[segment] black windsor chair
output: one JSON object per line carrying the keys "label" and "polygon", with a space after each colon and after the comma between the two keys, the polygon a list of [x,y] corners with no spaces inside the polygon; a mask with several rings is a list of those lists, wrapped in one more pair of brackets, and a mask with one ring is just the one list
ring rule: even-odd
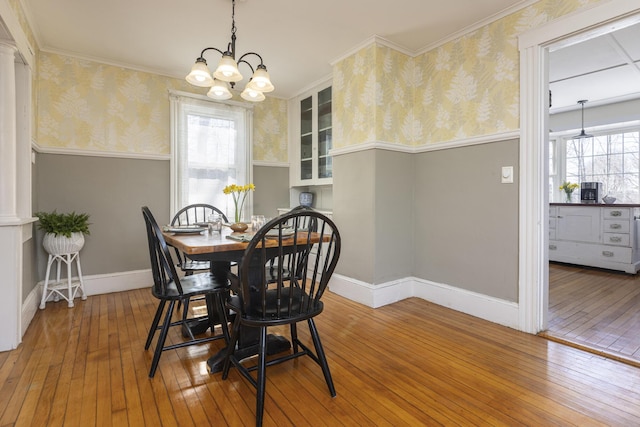
{"label": "black windsor chair", "polygon": [[[206,223],[210,215],[217,213],[221,216],[223,222],[228,222],[226,215],[220,209],[208,204],[191,204],[180,209],[174,216],[171,222],[171,226],[180,226],[200,224]],[[210,263],[207,261],[196,261],[189,258],[188,255],[183,253],[176,248],[176,257],[178,261],[177,265],[186,275],[190,275],[196,272],[205,272],[210,270]]]}
{"label": "black windsor chair", "polygon": [[[232,288],[237,293],[228,300],[227,307],[236,313],[223,369],[223,379],[227,378],[232,364],[257,389],[256,426],[262,425],[266,379],[266,367],[305,355],[314,360],[321,368],[331,396],[335,398],[336,392],[327,361],[314,320],[323,310],[322,298],[339,259],[341,244],[340,235],[333,221],[320,213],[312,210],[293,210],[274,219],[258,230],[248,245],[238,268],[238,276],[231,275]],[[267,361],[267,327],[289,325],[293,352]],[[259,328],[258,364],[238,358],[235,351],[241,327]],[[303,321],[307,321],[315,352],[298,339],[296,324]],[[277,266],[273,282],[265,267],[273,258]],[[309,224],[313,224],[314,231],[309,231]],[[254,378],[253,371],[257,371]]]}
{"label": "black windsor chair", "polygon": [[[145,345],[145,350],[148,350],[156,331],[160,331],[156,345],[149,375],[151,379],[155,374],[162,352],[168,350],[209,342],[221,338],[228,342],[229,337],[224,300],[228,294],[230,281],[217,279],[211,274],[197,274],[179,278],[168,246],[157,223],[149,209],[145,206],[142,211],[146,226],[153,279],[152,294],[159,302]],[[202,338],[196,339],[188,326],[189,319],[184,314],[179,321],[171,321],[176,302],[182,301],[186,303],[191,297],[205,297],[207,309],[206,321],[211,329],[210,335]],[[185,329],[189,340],[170,345],[165,345],[166,340],[169,329],[174,326],[180,326],[184,333]],[[215,335],[215,324],[221,324],[222,334]],[[162,325],[160,321],[168,301],[169,302]]]}

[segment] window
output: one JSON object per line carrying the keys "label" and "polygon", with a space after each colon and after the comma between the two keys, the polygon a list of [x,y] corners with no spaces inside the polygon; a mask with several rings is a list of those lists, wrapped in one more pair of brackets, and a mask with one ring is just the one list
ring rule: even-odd
{"label": "window", "polygon": [[[223,193],[223,188],[230,184],[243,185],[251,181],[250,158],[250,147],[251,111],[242,107],[202,100],[186,96],[178,96],[174,94],[171,98],[172,122],[172,201],[171,212],[175,213],[180,208],[193,203],[204,203],[211,204],[226,212],[227,216],[233,216],[234,208],[232,198]],[[244,218],[250,217],[251,208],[251,195],[249,195],[245,207]]]}
{"label": "window", "polygon": [[550,144],[550,161],[556,161],[562,168],[555,175],[550,163],[550,193],[551,200],[559,200],[559,192],[558,188],[562,181],[569,181],[575,183],[594,181],[603,183],[603,195],[607,194],[616,197],[619,203],[640,203],[640,132],[636,129],[626,129],[600,134],[594,134],[594,137],[581,139],[564,138],[558,139],[560,143],[555,147]]}

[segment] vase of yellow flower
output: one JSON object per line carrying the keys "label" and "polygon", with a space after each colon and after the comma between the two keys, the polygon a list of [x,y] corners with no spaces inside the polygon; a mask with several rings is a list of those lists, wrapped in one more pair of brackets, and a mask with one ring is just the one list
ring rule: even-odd
{"label": "vase of yellow flower", "polygon": [[558,188],[562,191],[564,191],[565,195],[565,202],[568,203],[572,203],[572,195],[573,191],[577,189],[580,186],[576,183],[572,183],[568,181],[566,181]]}
{"label": "vase of yellow flower", "polygon": [[251,183],[241,186],[234,184],[226,186],[223,190],[224,194],[231,194],[233,198],[235,210],[234,215],[234,222],[231,226],[232,230],[237,231],[245,231],[248,227],[247,223],[241,223],[241,217],[242,211],[247,195],[249,191],[255,191],[255,186]]}

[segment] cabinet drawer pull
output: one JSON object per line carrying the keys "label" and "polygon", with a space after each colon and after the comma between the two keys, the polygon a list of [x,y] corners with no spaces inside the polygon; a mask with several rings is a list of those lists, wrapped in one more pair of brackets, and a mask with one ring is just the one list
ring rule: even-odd
{"label": "cabinet drawer pull", "polygon": [[611,210],[610,215],[614,217],[618,217],[622,215],[622,212],[617,210],[616,211],[612,211]]}
{"label": "cabinet drawer pull", "polygon": [[622,240],[622,238],[618,236],[614,236],[609,238],[610,242],[621,242]]}
{"label": "cabinet drawer pull", "polygon": [[556,250],[557,248],[557,246],[555,245],[549,245],[549,249],[552,250]]}
{"label": "cabinet drawer pull", "polygon": [[614,255],[614,253],[610,251],[602,251],[602,255],[606,257],[613,257]]}
{"label": "cabinet drawer pull", "polygon": [[610,229],[618,229],[622,228],[621,224],[610,224]]}

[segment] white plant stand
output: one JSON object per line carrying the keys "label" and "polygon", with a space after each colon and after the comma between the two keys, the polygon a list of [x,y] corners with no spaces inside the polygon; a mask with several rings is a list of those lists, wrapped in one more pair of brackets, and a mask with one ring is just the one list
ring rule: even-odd
{"label": "white plant stand", "polygon": [[[49,254],[45,280],[41,302],[39,308],[44,309],[48,299],[53,296],[53,301],[59,301],[61,297],[68,302],[68,307],[74,307],[74,299],[80,292],[82,301],[87,299],[84,287],[79,256],[79,252],[62,254]],[[49,283],[51,268],[55,261],[56,265],[56,280]],[[61,264],[63,261],[66,265],[67,276],[65,280],[61,280]],[[72,265],[75,261],[78,277],[72,277]]]}

